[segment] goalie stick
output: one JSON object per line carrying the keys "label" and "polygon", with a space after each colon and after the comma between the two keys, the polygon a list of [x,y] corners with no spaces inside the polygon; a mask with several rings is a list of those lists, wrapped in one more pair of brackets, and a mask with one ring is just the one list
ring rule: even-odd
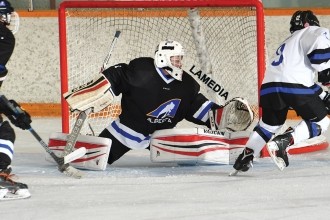
{"label": "goalie stick", "polygon": [[[38,141],[46,151],[46,152],[50,154],[50,155],[58,165],[59,171],[64,173],[69,176],[72,176],[76,178],[81,178],[81,174],[80,171],[73,167],[69,166],[69,164],[68,163],[81,157],[86,154],[86,148],[79,148],[81,149],[75,151],[64,157],[58,157],[50,150],[48,146],[37,133],[33,128],[32,128],[30,124],[28,129],[32,134]],[[10,111],[18,115],[23,113],[24,111],[18,106],[15,107],[4,95],[0,93],[0,97],[1,101],[4,105],[10,109]]]}
{"label": "goalie stick", "polygon": [[[198,8],[190,8],[188,11],[190,25],[191,27],[192,34],[194,41],[198,58],[198,59],[202,72],[207,74],[214,78],[213,72],[212,65],[210,61],[209,54],[206,46],[206,42],[202,26],[202,22],[200,17]],[[212,97],[213,101],[221,105],[223,105],[223,103],[215,93],[212,93],[210,96]],[[212,92],[213,90],[208,89],[207,87],[207,92],[208,94]]]}
{"label": "goalie stick", "polygon": [[103,72],[103,71],[106,67],[111,57],[112,53],[113,50],[119,37],[121,33],[121,31],[117,30],[115,33],[115,35],[113,39],[108,53],[105,59],[101,68],[101,71],[99,72]]}
{"label": "goalie stick", "polygon": [[[194,41],[199,63],[203,72],[210,76],[214,79],[214,75],[212,65],[210,61],[209,54],[206,45],[206,40],[203,32],[202,23],[198,8],[190,8],[188,11],[189,18],[192,34]],[[231,131],[238,131],[247,129],[250,125],[254,118],[254,115],[246,100],[242,98],[238,97],[232,99],[226,102],[219,97],[213,90],[207,88],[207,92],[210,96],[212,101],[222,106],[224,110],[229,109],[231,110],[235,108],[229,107],[232,102],[238,100],[242,100],[241,102],[245,104],[248,114],[240,115],[235,118],[230,114],[234,114],[229,111],[224,111],[226,113],[221,121],[222,125],[225,122],[229,122],[236,127],[232,127]],[[210,126],[212,130],[217,130],[219,126],[216,126],[215,120],[215,116],[213,114],[213,110],[208,111]],[[248,117],[243,117],[245,115]],[[244,121],[240,119],[245,119]],[[231,121],[231,119],[235,119]]]}
{"label": "goalie stick", "polygon": [[50,150],[48,146],[41,138],[32,127],[28,129],[32,134],[38,141],[46,151],[46,152],[50,154],[50,155],[58,165],[58,170],[68,176],[71,176],[78,179],[82,177],[83,173],[79,170],[69,165],[69,163],[76,159],[80,158],[86,154],[86,148],[82,147],[78,149],[63,157],[59,157],[55,155],[55,153]]}
{"label": "goalie stick", "polygon": [[91,109],[88,109],[88,110],[80,112],[73,128],[71,132],[68,136],[66,145],[63,152],[63,157],[71,153],[73,150],[77,140],[78,136],[79,135],[82,128],[85,120],[86,120],[87,116],[91,111]]}
{"label": "goalie stick", "polygon": [[[67,142],[65,148],[64,147],[63,157],[67,155],[71,152],[72,152],[77,141],[79,135],[84,123],[92,109],[91,108],[84,111],[81,111],[76,121],[71,133],[69,134]],[[109,51],[104,61],[100,71],[101,72],[105,69],[109,61],[116,43],[121,33],[121,31],[117,30],[112,41]],[[90,124],[89,127],[91,128]]]}
{"label": "goalie stick", "polygon": [[[210,61],[209,56],[206,45],[205,37],[202,28],[202,24],[198,9],[196,8],[190,8],[188,11],[190,26],[191,26],[192,34],[195,44],[199,61],[202,71],[213,78],[213,74],[212,65]],[[219,99],[219,98],[214,92],[211,96],[214,102],[223,106],[225,106],[231,103],[231,102],[237,98],[233,98],[233,99],[224,104],[224,101]],[[247,121],[247,126],[243,128],[243,130],[247,129],[250,125],[254,119],[254,115],[252,111],[247,104],[247,110],[250,116],[249,121]],[[212,130],[215,130],[216,128],[214,121],[214,115],[211,109],[208,114],[209,114],[210,125]],[[237,175],[238,171],[236,173],[235,171],[229,174],[231,175]],[[207,93],[214,91],[207,88]],[[243,126],[243,123],[237,123],[237,125]]]}

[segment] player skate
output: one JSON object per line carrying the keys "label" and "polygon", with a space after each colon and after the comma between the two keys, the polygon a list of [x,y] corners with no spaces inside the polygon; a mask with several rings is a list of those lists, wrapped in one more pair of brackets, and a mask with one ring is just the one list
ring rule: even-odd
{"label": "player skate", "polygon": [[253,163],[254,155],[253,156],[254,151],[253,150],[249,148],[245,148],[241,154],[240,154],[236,160],[234,165],[233,166],[236,171],[229,175],[236,175],[239,171],[244,172],[248,171],[250,167],[253,167]]}
{"label": "player skate", "polygon": [[293,143],[292,131],[290,131],[277,136],[271,141],[266,145],[268,151],[272,159],[277,166],[281,171],[286,167],[290,164],[289,163],[286,149],[290,146],[294,144]]}
{"label": "player skate", "polygon": [[18,182],[16,182],[12,180],[13,174],[11,174],[11,167],[8,167],[8,168],[0,170],[0,200],[9,200],[18,199],[29,198],[31,195],[26,184]]}

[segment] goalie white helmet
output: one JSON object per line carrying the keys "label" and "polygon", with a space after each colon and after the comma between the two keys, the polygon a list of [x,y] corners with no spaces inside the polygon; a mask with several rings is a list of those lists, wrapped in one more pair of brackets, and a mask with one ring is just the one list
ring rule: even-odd
{"label": "goalie white helmet", "polygon": [[182,45],[179,42],[167,40],[165,41],[160,42],[156,49],[155,56],[155,66],[159,68],[163,68],[175,79],[181,81],[183,72],[182,67],[182,59],[184,54],[184,50]]}

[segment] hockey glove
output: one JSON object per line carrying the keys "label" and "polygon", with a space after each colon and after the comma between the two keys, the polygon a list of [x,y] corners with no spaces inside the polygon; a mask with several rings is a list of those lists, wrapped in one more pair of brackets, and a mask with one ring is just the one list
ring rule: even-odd
{"label": "hockey glove", "polygon": [[110,88],[111,86],[110,82],[106,78],[106,77],[102,75],[100,76],[98,75],[91,81],[72,90],[64,94],[63,96],[68,103],[72,112],[76,110],[82,111],[86,111],[88,109],[92,108],[94,113],[101,111],[113,102],[114,96]]}
{"label": "hockey glove", "polygon": [[31,116],[23,109],[21,107],[17,102],[13,100],[9,100],[9,101],[16,109],[20,109],[19,113],[9,114],[11,115],[6,115],[11,122],[13,124],[17,127],[22,129],[23,130],[29,129],[31,127],[30,125],[32,121],[31,118]]}
{"label": "hockey glove", "polygon": [[323,101],[324,104],[327,110],[329,116],[330,112],[330,96],[329,92],[326,92],[326,94],[322,101]]}
{"label": "hockey glove", "polygon": [[330,69],[326,69],[320,72],[318,72],[318,82],[323,83],[321,84],[326,86],[329,85],[330,81]]}

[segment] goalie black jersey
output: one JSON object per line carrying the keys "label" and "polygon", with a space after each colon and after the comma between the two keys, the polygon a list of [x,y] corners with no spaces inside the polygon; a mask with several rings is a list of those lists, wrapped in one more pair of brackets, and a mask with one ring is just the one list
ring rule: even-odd
{"label": "goalie black jersey", "polygon": [[175,127],[177,123],[185,119],[196,124],[204,125],[208,125],[208,112],[214,103],[210,101],[203,95],[199,93],[200,87],[198,83],[187,73],[183,71],[182,81],[176,80],[170,76],[165,74],[163,69],[155,67],[153,58],[138,58],[133,60],[128,64],[120,64],[110,67],[103,72],[106,78],[110,81],[112,89],[115,95],[122,95],[121,104],[122,112],[117,120],[107,127],[111,134],[119,140],[124,145],[132,149],[145,148],[149,146],[150,135],[156,130],[167,129]]}

